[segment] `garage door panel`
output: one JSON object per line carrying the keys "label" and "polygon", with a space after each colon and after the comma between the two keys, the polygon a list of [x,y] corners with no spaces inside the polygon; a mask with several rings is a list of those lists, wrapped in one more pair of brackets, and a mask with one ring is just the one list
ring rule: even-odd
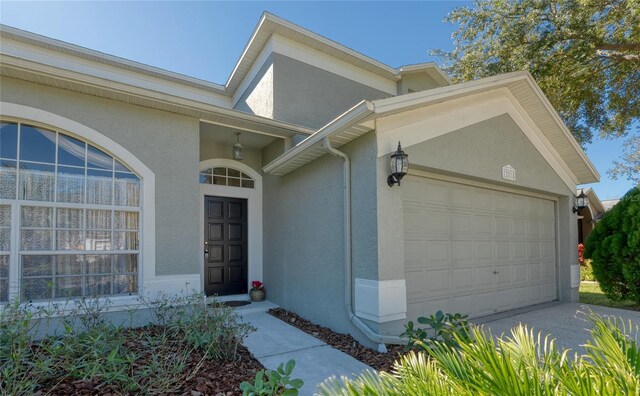
{"label": "garage door panel", "polygon": [[497,242],[493,242],[496,249],[496,257],[498,260],[509,259],[511,256],[511,243],[507,241],[501,241]]}
{"label": "garage door panel", "polygon": [[512,231],[511,223],[511,219],[507,217],[495,217],[494,219],[495,229],[495,233],[496,237],[503,237],[507,238],[511,235]]}
{"label": "garage door panel", "polygon": [[431,270],[426,274],[426,278],[425,291],[432,295],[436,295],[440,292],[446,293],[447,291],[451,289],[450,274],[450,269],[444,269],[442,270]]}
{"label": "garage door panel", "polygon": [[488,261],[494,261],[493,241],[475,241],[475,254],[476,260],[481,262]]}
{"label": "garage door panel", "polygon": [[511,195],[510,204],[510,214],[514,216],[519,216],[524,217],[526,214],[526,201],[524,197],[519,196]]}
{"label": "garage door panel", "polygon": [[541,224],[541,237],[545,239],[552,238],[553,238],[554,234],[555,234],[554,229],[554,223],[551,221],[542,221]]}
{"label": "garage door panel", "polygon": [[508,309],[514,304],[513,297],[513,293],[511,289],[501,289],[503,290],[498,289],[495,294],[495,311],[503,311]]}
{"label": "garage door panel", "polygon": [[527,264],[528,276],[527,280],[530,281],[540,281],[542,278],[542,272],[541,265],[538,261],[537,263],[531,263]]}
{"label": "garage door panel", "polygon": [[553,202],[549,201],[543,201],[542,204],[542,218],[550,221],[553,222],[555,215],[554,205]]}
{"label": "garage door panel", "polygon": [[453,270],[452,271],[452,276],[453,286],[456,290],[473,289],[474,283],[473,281],[474,277],[474,272],[473,268],[458,268]]}
{"label": "garage door panel", "polygon": [[[450,297],[438,299],[432,299],[424,302],[422,306],[424,310],[417,316],[413,317],[414,319],[420,316],[431,316],[429,315],[434,314],[439,310],[446,312],[462,312],[455,310]],[[412,318],[412,316],[408,316],[408,318]]]}
{"label": "garage door panel", "polygon": [[450,188],[451,199],[450,204],[455,208],[472,209],[472,199],[473,195],[469,188],[459,185]]}
{"label": "garage door panel", "polygon": [[404,246],[405,248],[405,267],[409,269],[420,268],[424,268],[426,251],[427,247],[423,239],[419,240],[405,240]]}
{"label": "garage door panel", "polygon": [[513,283],[514,279],[514,265],[497,265],[494,267],[496,272],[495,276],[496,285],[498,286],[509,285]]}
{"label": "garage door panel", "polygon": [[520,283],[527,282],[528,277],[527,274],[527,268],[526,264],[518,264],[512,266],[512,279],[514,283]]}
{"label": "garage door panel", "polygon": [[541,201],[538,199],[530,197],[527,197],[526,200],[527,209],[526,213],[528,217],[541,217],[542,215],[542,208]]}
{"label": "garage door panel", "polygon": [[475,210],[482,211],[486,211],[491,212],[493,208],[493,203],[494,199],[493,197],[493,193],[489,191],[476,190],[475,194],[473,197],[473,205]]}
{"label": "garage door panel", "polygon": [[510,212],[511,208],[509,196],[507,194],[500,192],[494,192],[494,209],[496,213],[502,213],[507,214]]}
{"label": "garage door panel", "polygon": [[536,241],[537,242],[528,242],[527,245],[527,258],[532,259],[539,259],[541,256],[541,246],[540,242]]}
{"label": "garage door panel", "polygon": [[513,218],[511,219],[512,229],[512,236],[519,238],[524,238],[526,235],[526,223],[525,219],[521,218]]}
{"label": "garage door panel", "polygon": [[536,219],[528,219],[527,222],[527,237],[532,238],[539,238],[540,234],[540,221]]}
{"label": "garage door panel", "polygon": [[474,317],[553,300],[556,296],[555,208],[553,201],[527,196],[409,175],[403,181],[405,212],[405,273],[407,285],[408,319],[414,320],[419,316],[428,316],[438,311],[467,313]]}
{"label": "garage door panel", "polygon": [[477,237],[484,237],[489,236],[493,234],[493,218],[489,215],[477,215],[473,217],[473,230]]}
{"label": "garage door panel", "polygon": [[425,232],[431,234],[441,235],[450,233],[451,226],[450,222],[451,222],[449,213],[444,211],[440,211],[429,207],[425,207],[424,209],[425,216],[423,217],[425,220],[423,224],[425,224]]}
{"label": "garage door panel", "polygon": [[526,259],[527,255],[527,246],[526,242],[522,241],[512,241],[511,244],[511,258],[516,260],[520,259],[521,260]]}
{"label": "garage door panel", "polygon": [[473,256],[472,242],[468,240],[454,240],[452,243],[452,257],[454,266],[464,266],[469,264],[472,262]]}
{"label": "garage door panel", "polygon": [[427,262],[427,267],[431,264],[443,264],[448,266],[451,260],[451,241],[447,240],[432,240],[423,242],[426,246],[426,253],[425,258]]}
{"label": "garage door panel", "polygon": [[406,278],[407,296],[409,300],[415,300],[424,298],[426,294],[427,286],[426,275],[426,271],[422,270],[415,271],[406,271]]}
{"label": "garage door panel", "polygon": [[458,213],[454,213],[450,215],[451,217],[452,231],[457,235],[472,234],[473,230],[471,226],[474,224],[474,220],[472,214]]}

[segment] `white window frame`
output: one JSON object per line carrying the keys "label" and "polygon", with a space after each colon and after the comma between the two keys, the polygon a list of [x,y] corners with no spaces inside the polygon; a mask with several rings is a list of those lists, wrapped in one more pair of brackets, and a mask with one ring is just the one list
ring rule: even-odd
{"label": "white window frame", "polygon": [[[108,137],[84,125],[64,117],[32,107],[6,102],[0,102],[0,115],[3,120],[22,123],[54,130],[87,142],[126,164],[140,179],[140,207],[135,209],[140,212],[139,223],[139,235],[138,282],[139,290],[148,288],[148,283],[152,286],[155,276],[155,176],[153,172],[129,151]],[[50,206],[63,207],[67,204],[41,201],[29,201],[7,200],[3,199],[3,203],[11,204],[12,210],[12,234],[10,264],[10,276],[9,281],[11,290],[15,293],[13,289],[19,281],[19,271],[12,267],[19,267],[18,259],[20,223],[19,206]],[[91,209],[120,210],[125,211],[134,208],[123,206],[105,205],[69,204],[69,207]],[[128,304],[134,300],[129,296],[112,295],[107,297],[123,304]],[[126,253],[127,251],[81,251],[81,254],[95,254]],[[40,304],[50,304],[47,300]],[[49,251],[37,251],[42,254]]]}

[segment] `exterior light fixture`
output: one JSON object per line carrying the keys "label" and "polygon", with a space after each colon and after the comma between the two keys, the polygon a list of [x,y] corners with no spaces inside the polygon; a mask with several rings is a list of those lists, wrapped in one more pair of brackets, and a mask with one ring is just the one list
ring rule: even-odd
{"label": "exterior light fixture", "polygon": [[584,193],[583,189],[582,189],[580,194],[576,197],[576,201],[575,205],[572,210],[573,210],[573,213],[579,213],[581,209],[586,208],[588,205],[588,199],[586,195]]}
{"label": "exterior light fixture", "polygon": [[233,145],[232,158],[239,161],[243,160],[244,156],[244,151],[243,147],[240,143],[239,140],[240,132],[235,132],[237,139],[236,143]]}
{"label": "exterior light fixture", "polygon": [[390,174],[387,179],[387,182],[390,188],[396,183],[399,185],[402,178],[407,174],[409,165],[408,159],[408,155],[402,149],[399,141],[397,150],[391,155],[390,164]]}

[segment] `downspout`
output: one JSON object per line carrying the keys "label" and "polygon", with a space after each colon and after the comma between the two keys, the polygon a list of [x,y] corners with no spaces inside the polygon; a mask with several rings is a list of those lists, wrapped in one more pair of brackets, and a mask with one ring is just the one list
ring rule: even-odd
{"label": "downspout", "polygon": [[400,337],[384,335],[377,333],[358,317],[355,314],[353,310],[352,273],[352,227],[351,204],[351,162],[348,155],[332,147],[329,138],[325,137],[323,141],[324,146],[329,153],[335,156],[343,159],[344,220],[345,268],[345,303],[348,316],[352,324],[362,332],[369,339],[378,344],[378,351],[384,353],[388,352],[385,344],[402,344],[407,342]]}

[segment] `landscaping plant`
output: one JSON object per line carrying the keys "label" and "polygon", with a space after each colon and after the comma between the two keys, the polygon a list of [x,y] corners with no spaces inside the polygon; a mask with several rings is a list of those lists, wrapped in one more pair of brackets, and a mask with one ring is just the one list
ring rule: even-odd
{"label": "landscaping plant", "polygon": [[[90,298],[54,303],[42,308],[14,301],[0,309],[0,395],[33,394],[39,392],[55,394],[67,379],[84,390],[106,390],[114,394],[152,394],[177,392],[197,375],[204,365],[214,361],[234,361],[240,341],[253,329],[249,325],[242,323],[232,309],[216,302],[207,302],[203,294],[186,294],[175,296],[162,295],[153,299],[141,295],[140,300],[151,315],[151,324],[139,329],[126,328],[109,320],[107,316],[111,303],[108,298]],[[136,315],[136,310],[129,310],[130,315]]]}
{"label": "landscaping plant", "polygon": [[302,379],[291,379],[291,375],[295,366],[295,360],[290,360],[285,364],[281,363],[276,370],[262,370],[257,373],[253,383],[245,382],[240,383],[240,388],[243,392],[243,396],[273,396],[277,395],[292,396],[298,395],[299,390],[303,385]]}
{"label": "landscaping plant", "polygon": [[438,310],[435,314],[428,317],[420,317],[417,319],[418,323],[429,326],[430,329],[415,327],[413,321],[409,321],[405,326],[405,331],[400,335],[409,339],[406,350],[411,349],[417,345],[421,344],[429,346],[436,342],[442,342],[449,346],[458,347],[458,339],[469,340],[469,324],[467,320],[468,315],[463,315],[459,313],[444,313]]}
{"label": "landscaping plant", "polygon": [[635,187],[628,192],[611,210],[605,213],[601,220],[590,234],[586,241],[584,254],[585,258],[591,259],[594,277],[598,281],[603,292],[612,300],[632,300],[640,305],[640,187]]}
{"label": "landscaping plant", "polygon": [[397,361],[392,372],[366,372],[355,378],[329,379],[319,386],[321,395],[487,395],[586,395],[640,395],[640,346],[638,342],[638,326],[609,317],[603,318],[589,311],[584,315],[592,326],[590,339],[585,346],[586,354],[570,356],[570,350],[558,350],[550,336],[543,337],[522,325],[512,328],[510,336],[495,337],[481,327],[472,326],[470,332],[473,341],[454,334],[458,349],[438,340],[428,345],[420,342],[416,343],[421,351],[412,351]]}

